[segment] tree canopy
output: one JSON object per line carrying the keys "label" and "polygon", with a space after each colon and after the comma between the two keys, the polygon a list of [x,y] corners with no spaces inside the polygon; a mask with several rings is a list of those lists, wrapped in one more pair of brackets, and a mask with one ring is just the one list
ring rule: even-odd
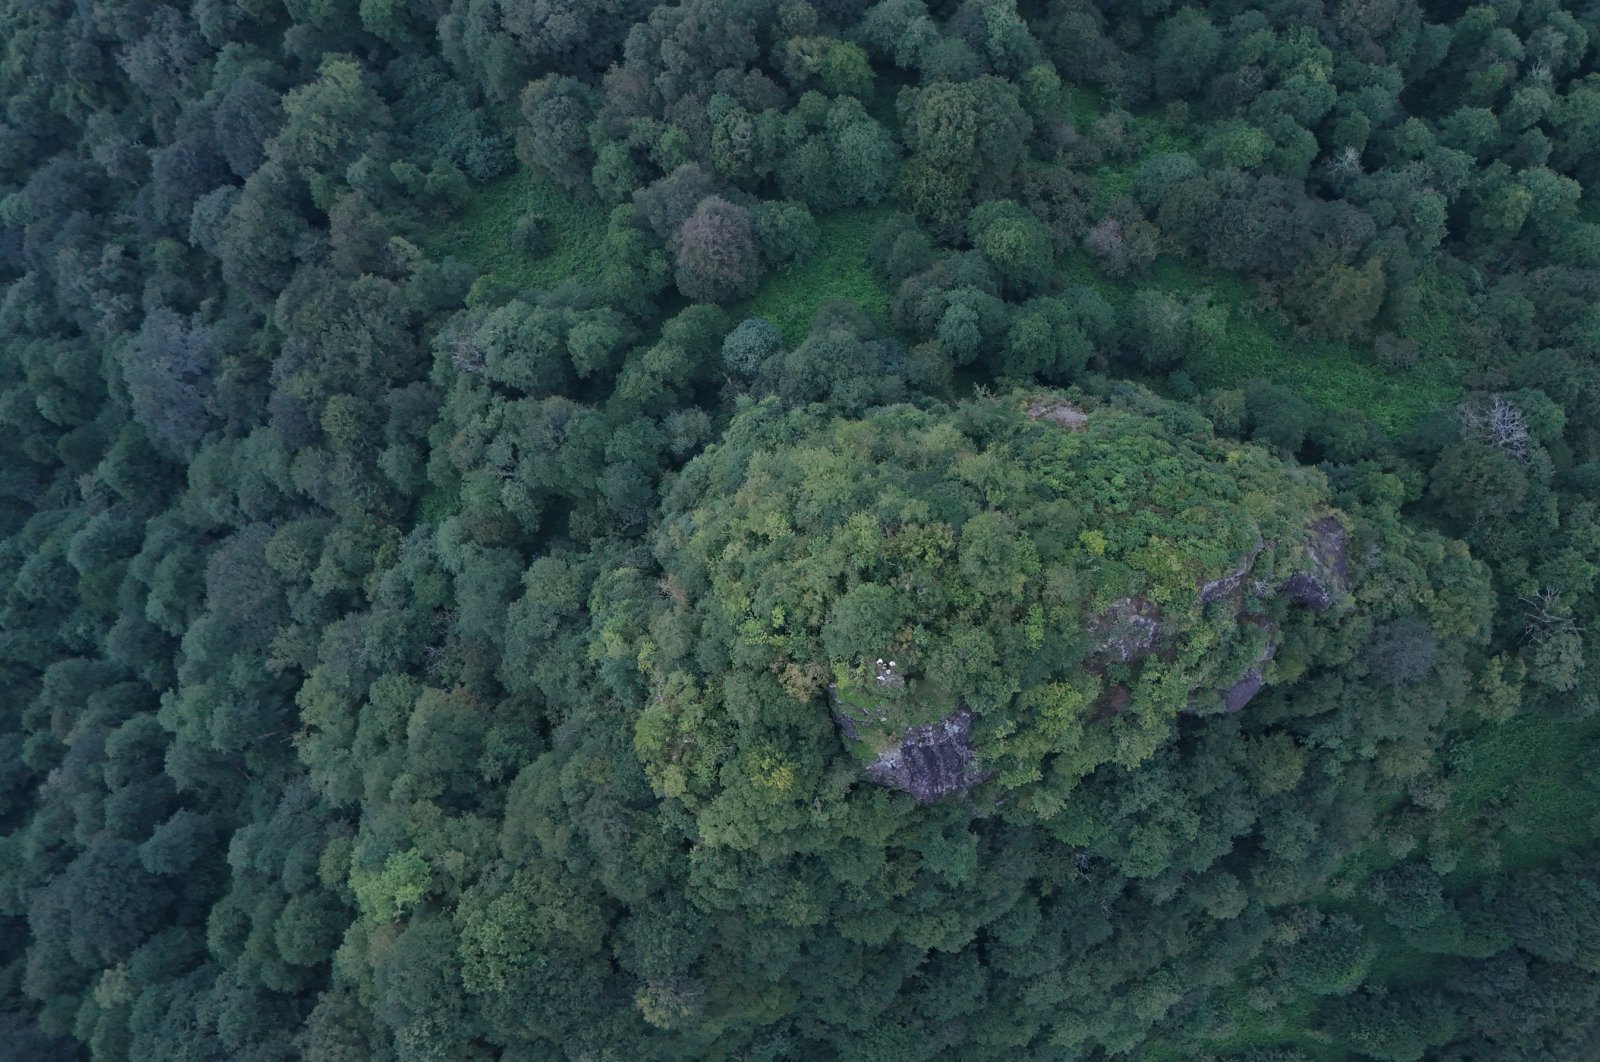
{"label": "tree canopy", "polygon": [[0,0],[0,791],[0,1055],[63,1062],[617,1059],[1583,1059],[1600,1057],[1595,741],[1600,741],[1600,16],[1591,2],[951,0],[297,0],[286,4]]}

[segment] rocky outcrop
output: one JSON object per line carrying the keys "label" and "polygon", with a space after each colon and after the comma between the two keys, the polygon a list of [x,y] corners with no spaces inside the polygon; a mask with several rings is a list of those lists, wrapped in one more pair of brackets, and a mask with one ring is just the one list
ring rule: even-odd
{"label": "rocky outcrop", "polygon": [[1265,616],[1247,616],[1244,621],[1264,629],[1266,636],[1264,643],[1254,662],[1237,682],[1217,691],[1226,711],[1231,714],[1241,709],[1266,686],[1263,666],[1275,656],[1278,646],[1278,627]]}
{"label": "rocky outcrop", "polygon": [[867,769],[868,775],[879,784],[907,792],[920,804],[927,804],[941,797],[969,790],[983,781],[986,776],[979,767],[970,747],[972,720],[971,712],[963,706],[946,718],[936,722],[908,729],[898,746],[884,751]]}
{"label": "rocky outcrop", "polygon": [[[1243,617],[1244,622],[1260,627],[1265,631],[1266,637],[1262,648],[1251,665],[1240,679],[1230,685],[1215,690],[1226,712],[1230,714],[1239,711],[1255,697],[1266,685],[1264,665],[1275,656],[1278,646],[1278,627],[1267,616],[1251,615]],[[1200,704],[1191,704],[1191,711],[1199,710]]]}
{"label": "rocky outcrop", "polygon": [[1224,575],[1209,581],[1202,580],[1198,584],[1200,604],[1203,606],[1230,596],[1237,592],[1253,569],[1257,559],[1266,547],[1266,543],[1258,538],[1253,548],[1238,563],[1236,567]]}
{"label": "rocky outcrop", "polygon": [[1240,710],[1264,688],[1266,684],[1263,672],[1259,667],[1251,667],[1239,681],[1228,687],[1219,690],[1218,694],[1224,706],[1225,711],[1230,714]]}
{"label": "rocky outcrop", "polygon": [[[972,714],[964,705],[945,718],[928,724],[910,727],[895,745],[880,752],[877,758],[866,765],[866,773],[877,784],[907,792],[920,804],[927,804],[942,797],[970,790],[986,779],[971,749]],[[835,719],[844,735],[852,741],[857,739],[861,723],[842,713],[835,713]]]}
{"label": "rocky outcrop", "polygon": [[1069,403],[1061,401],[1051,401],[1041,398],[1034,398],[1025,409],[1029,418],[1048,420],[1070,431],[1084,431],[1089,417],[1084,411]]}
{"label": "rocky outcrop", "polygon": [[[964,704],[935,722],[910,727],[886,749],[878,738],[892,736],[887,714],[844,708],[836,688],[829,687],[837,726],[852,743],[870,735],[879,753],[864,769],[876,784],[906,792],[920,804],[972,789],[987,778],[971,748],[972,714]],[[1186,713],[1211,714],[1220,709],[1229,714],[1243,710],[1266,686],[1265,667],[1277,652],[1279,632],[1276,623],[1265,615],[1239,614],[1247,599],[1239,593],[1254,572],[1261,557],[1278,544],[1260,540],[1223,575],[1195,583],[1201,605],[1230,599],[1239,622],[1263,627],[1265,634],[1261,651],[1242,675],[1228,686],[1193,692]],[[1134,664],[1158,650],[1163,634],[1161,606],[1143,597],[1131,596],[1117,599],[1087,622],[1097,649],[1085,666],[1104,676],[1112,663]],[[1329,515],[1312,523],[1302,566],[1279,586],[1279,592],[1295,604],[1319,613],[1328,610],[1348,589],[1348,534],[1337,518]],[[904,691],[907,682],[893,661],[876,660],[869,676],[874,686],[887,692]],[[1121,713],[1132,698],[1128,685],[1112,684],[1093,706],[1098,719]],[[1257,576],[1250,593],[1259,596],[1272,593],[1265,576]],[[1029,411],[1042,418],[1050,413]]]}
{"label": "rocky outcrop", "polygon": [[1348,534],[1337,518],[1330,515],[1311,525],[1312,538],[1305,548],[1307,567],[1286,580],[1280,590],[1297,604],[1317,612],[1329,609],[1339,595],[1348,589]]}
{"label": "rocky outcrop", "polygon": [[1155,645],[1160,633],[1160,607],[1142,597],[1126,597],[1115,600],[1111,606],[1092,620],[1090,625],[1098,640],[1098,652],[1121,663],[1130,663],[1148,654]]}
{"label": "rocky outcrop", "polygon": [[[1282,583],[1278,590],[1296,604],[1318,612],[1326,611],[1348,587],[1348,534],[1336,516],[1328,515],[1310,525],[1311,540],[1304,547],[1305,565]],[[1198,581],[1197,585],[1200,604],[1204,605],[1233,596],[1251,575],[1261,554],[1273,544],[1258,540],[1255,545],[1230,571],[1214,579]]]}

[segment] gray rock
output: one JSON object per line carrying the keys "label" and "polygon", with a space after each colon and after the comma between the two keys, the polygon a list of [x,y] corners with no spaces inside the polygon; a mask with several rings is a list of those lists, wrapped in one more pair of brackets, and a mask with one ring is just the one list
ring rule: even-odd
{"label": "gray rock", "polygon": [[1098,651],[1114,658],[1123,663],[1128,663],[1147,655],[1155,645],[1160,633],[1160,607],[1141,597],[1126,597],[1115,600],[1110,607],[1092,620],[1090,626],[1099,639]]}
{"label": "gray rock", "polygon": [[[1267,685],[1262,667],[1275,656],[1278,647],[1277,640],[1278,628],[1267,616],[1245,616],[1243,621],[1262,628],[1267,634],[1266,640],[1254,662],[1237,682],[1216,691],[1226,712],[1231,714],[1240,710]],[[1192,704],[1189,710],[1193,711],[1198,706]]]}
{"label": "gray rock", "polygon": [[1296,604],[1320,613],[1331,607],[1339,594],[1348,589],[1348,534],[1337,518],[1328,515],[1311,526],[1312,540],[1304,547],[1308,566],[1285,581],[1280,590]]}
{"label": "gray rock", "polygon": [[1221,577],[1208,581],[1203,580],[1198,583],[1200,604],[1203,606],[1232,595],[1238,590],[1253,569],[1256,560],[1265,548],[1266,543],[1258,539],[1251,551],[1239,562],[1237,567]]}
{"label": "gray rock", "polygon": [[1029,402],[1026,411],[1030,418],[1047,420],[1070,431],[1082,431],[1086,428],[1088,417],[1084,411],[1069,403],[1035,398]]}
{"label": "gray rock", "polygon": [[1263,673],[1258,667],[1251,667],[1239,682],[1218,691],[1226,712],[1230,714],[1241,710],[1266,685]]}
{"label": "gray rock", "polygon": [[970,746],[972,715],[964,706],[942,720],[908,729],[898,745],[881,753],[877,760],[867,766],[867,773],[877,784],[907,792],[920,804],[927,804],[944,796],[969,790],[982,782],[987,777],[976,762]]}

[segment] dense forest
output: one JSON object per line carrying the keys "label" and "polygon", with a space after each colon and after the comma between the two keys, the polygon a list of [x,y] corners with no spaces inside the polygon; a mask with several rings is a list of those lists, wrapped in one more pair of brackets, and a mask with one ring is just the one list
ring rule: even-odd
{"label": "dense forest", "polygon": [[0,730],[0,1058],[47,1062],[698,1060],[1148,1060],[1550,1062],[1600,1059],[1600,3],[1583,0],[313,0],[0,0]]}

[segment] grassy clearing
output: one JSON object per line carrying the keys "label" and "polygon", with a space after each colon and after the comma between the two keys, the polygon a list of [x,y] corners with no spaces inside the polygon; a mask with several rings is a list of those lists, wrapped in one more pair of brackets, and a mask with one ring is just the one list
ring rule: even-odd
{"label": "grassy clearing", "polygon": [[1374,365],[1349,344],[1289,337],[1267,323],[1235,313],[1228,322],[1225,344],[1197,364],[1192,374],[1204,385],[1229,386],[1250,378],[1262,378],[1283,384],[1317,407],[1330,411],[1359,410],[1389,432],[1397,433],[1455,402],[1460,389],[1450,382],[1454,374],[1432,368],[1388,372]]}
{"label": "grassy clearing", "polygon": [[[436,257],[455,257],[479,269],[481,284],[509,290],[553,288],[569,278],[588,283],[598,279],[600,265],[599,246],[606,232],[609,212],[603,204],[574,195],[537,174],[520,171],[480,186],[458,215],[431,230],[422,240],[423,249]],[[530,255],[519,248],[512,232],[519,220],[529,214],[542,215],[548,225],[549,249],[542,254]]]}
{"label": "grassy clearing", "polygon": [[1066,88],[1066,114],[1078,134],[1087,134],[1096,120],[1104,113],[1106,106],[1105,94],[1091,87],[1072,85]]}
{"label": "grassy clearing", "polygon": [[753,317],[765,319],[779,328],[790,347],[804,340],[813,316],[824,301],[835,299],[858,303],[879,325],[889,325],[890,292],[883,286],[867,261],[867,250],[874,228],[893,211],[885,206],[840,211],[819,219],[819,241],[810,257],[789,270],[768,277],[753,298],[729,308],[734,319]]}
{"label": "grassy clearing", "polygon": [[1163,255],[1142,278],[1117,281],[1098,272],[1087,255],[1077,251],[1063,262],[1069,282],[1093,287],[1120,309],[1141,289],[1155,289],[1184,299],[1202,295],[1228,312],[1226,326],[1216,348],[1190,358],[1184,369],[1203,387],[1229,387],[1256,377],[1281,384],[1325,411],[1358,410],[1392,433],[1403,431],[1426,416],[1453,404],[1459,394],[1455,369],[1444,355],[1421,358],[1416,367],[1388,371],[1375,364],[1372,354],[1352,344],[1297,336],[1284,319],[1255,310],[1253,290],[1243,278]]}
{"label": "grassy clearing", "polygon": [[1465,836],[1481,832],[1473,820],[1502,807],[1514,826],[1503,835],[1500,867],[1463,866],[1453,878],[1475,883],[1480,877],[1528,868],[1549,862],[1566,853],[1593,848],[1600,840],[1600,776],[1590,752],[1600,740],[1600,716],[1577,720],[1521,716],[1477,733],[1469,742],[1470,767],[1460,775],[1446,822],[1453,832]]}
{"label": "grassy clearing", "polygon": [[1416,342],[1418,365],[1442,365],[1459,376],[1459,367],[1455,364],[1458,346],[1458,323],[1466,313],[1467,297],[1466,284],[1460,277],[1445,274],[1436,268],[1422,274],[1405,293],[1410,306],[1397,330],[1397,335]]}
{"label": "grassy clearing", "polygon": [[[1352,344],[1298,337],[1286,322],[1255,312],[1253,291],[1246,279],[1183,260],[1162,256],[1146,276],[1121,282],[1099,275],[1086,254],[1070,255],[1062,265],[1072,283],[1092,286],[1121,308],[1139,288],[1153,288],[1184,297],[1203,294],[1230,313],[1223,340],[1216,349],[1184,366],[1197,383],[1210,387],[1228,387],[1255,377],[1285,385],[1312,404],[1327,410],[1358,409],[1393,434],[1404,430],[1431,413],[1451,406],[1459,395],[1457,367],[1452,363],[1457,286],[1439,277],[1425,277],[1415,288],[1415,309],[1401,333],[1419,344],[1417,366],[1389,371],[1377,365],[1371,352]],[[1128,163],[1099,167],[1098,205],[1103,210],[1117,197],[1131,193],[1134,172],[1150,157],[1165,153],[1195,150],[1196,145],[1152,113],[1134,115],[1134,131],[1146,144]],[[1079,133],[1086,133],[1109,106],[1100,93],[1074,86],[1067,95],[1067,113]]]}
{"label": "grassy clearing", "polygon": [[[1099,181],[1098,204],[1102,210],[1118,197],[1131,193],[1134,172],[1148,159],[1157,155],[1184,151],[1193,152],[1197,147],[1190,138],[1179,133],[1155,115],[1148,113],[1133,114],[1132,128],[1134,135],[1145,138],[1145,143],[1133,159],[1120,165],[1102,165],[1095,171]],[[1102,92],[1088,88],[1073,85],[1067,91],[1064,111],[1060,112],[1080,135],[1088,135],[1094,124],[1108,110],[1108,102]]]}
{"label": "grassy clearing", "polygon": [[[1222,1057],[1258,1050],[1294,1048],[1316,1062],[1336,1060],[1345,1057],[1343,1053],[1326,1043],[1313,1031],[1316,1002],[1315,997],[1305,997],[1265,1015],[1248,1006],[1242,986],[1236,985],[1228,991],[1227,1004],[1233,1027],[1229,1034],[1209,1042],[1208,1046]],[[1176,1061],[1193,1059],[1193,1054],[1166,1047],[1165,1052],[1151,1056]]]}
{"label": "grassy clearing", "polygon": [[[1253,377],[1282,383],[1323,409],[1360,409],[1392,433],[1403,430],[1430,413],[1453,403],[1458,393],[1449,356],[1453,328],[1450,309],[1457,293],[1442,282],[1420,285],[1418,307],[1406,334],[1418,342],[1420,359],[1416,368],[1386,372],[1352,344],[1298,338],[1281,322],[1253,313],[1251,288],[1242,278],[1166,257],[1138,281],[1116,281],[1097,274],[1086,255],[1074,253],[1062,264],[1071,282],[1092,285],[1115,304],[1124,305],[1138,287],[1152,287],[1186,297],[1203,293],[1230,312],[1224,339],[1217,349],[1187,367],[1198,384],[1223,388]],[[598,249],[609,215],[604,205],[571,194],[533,173],[518,172],[478,188],[466,209],[421,241],[430,254],[460,258],[480,270],[480,288],[511,290],[551,288],[568,279],[593,282],[599,271]],[[881,325],[888,326],[891,295],[870,267],[865,252],[875,225],[892,212],[889,206],[841,211],[819,219],[819,246],[805,262],[768,278],[754,297],[729,309],[737,317],[761,317],[775,323],[791,346],[803,340],[818,306],[831,298],[855,302]],[[1186,146],[1152,119],[1140,119],[1152,125],[1151,143],[1138,160],[1101,174],[1105,188],[1127,181],[1144,156]],[[549,224],[551,247],[541,255],[528,255],[517,246],[512,229],[528,213],[541,214]],[[1068,101],[1074,121],[1086,124],[1101,112],[1102,103],[1091,94],[1073,90]]]}

